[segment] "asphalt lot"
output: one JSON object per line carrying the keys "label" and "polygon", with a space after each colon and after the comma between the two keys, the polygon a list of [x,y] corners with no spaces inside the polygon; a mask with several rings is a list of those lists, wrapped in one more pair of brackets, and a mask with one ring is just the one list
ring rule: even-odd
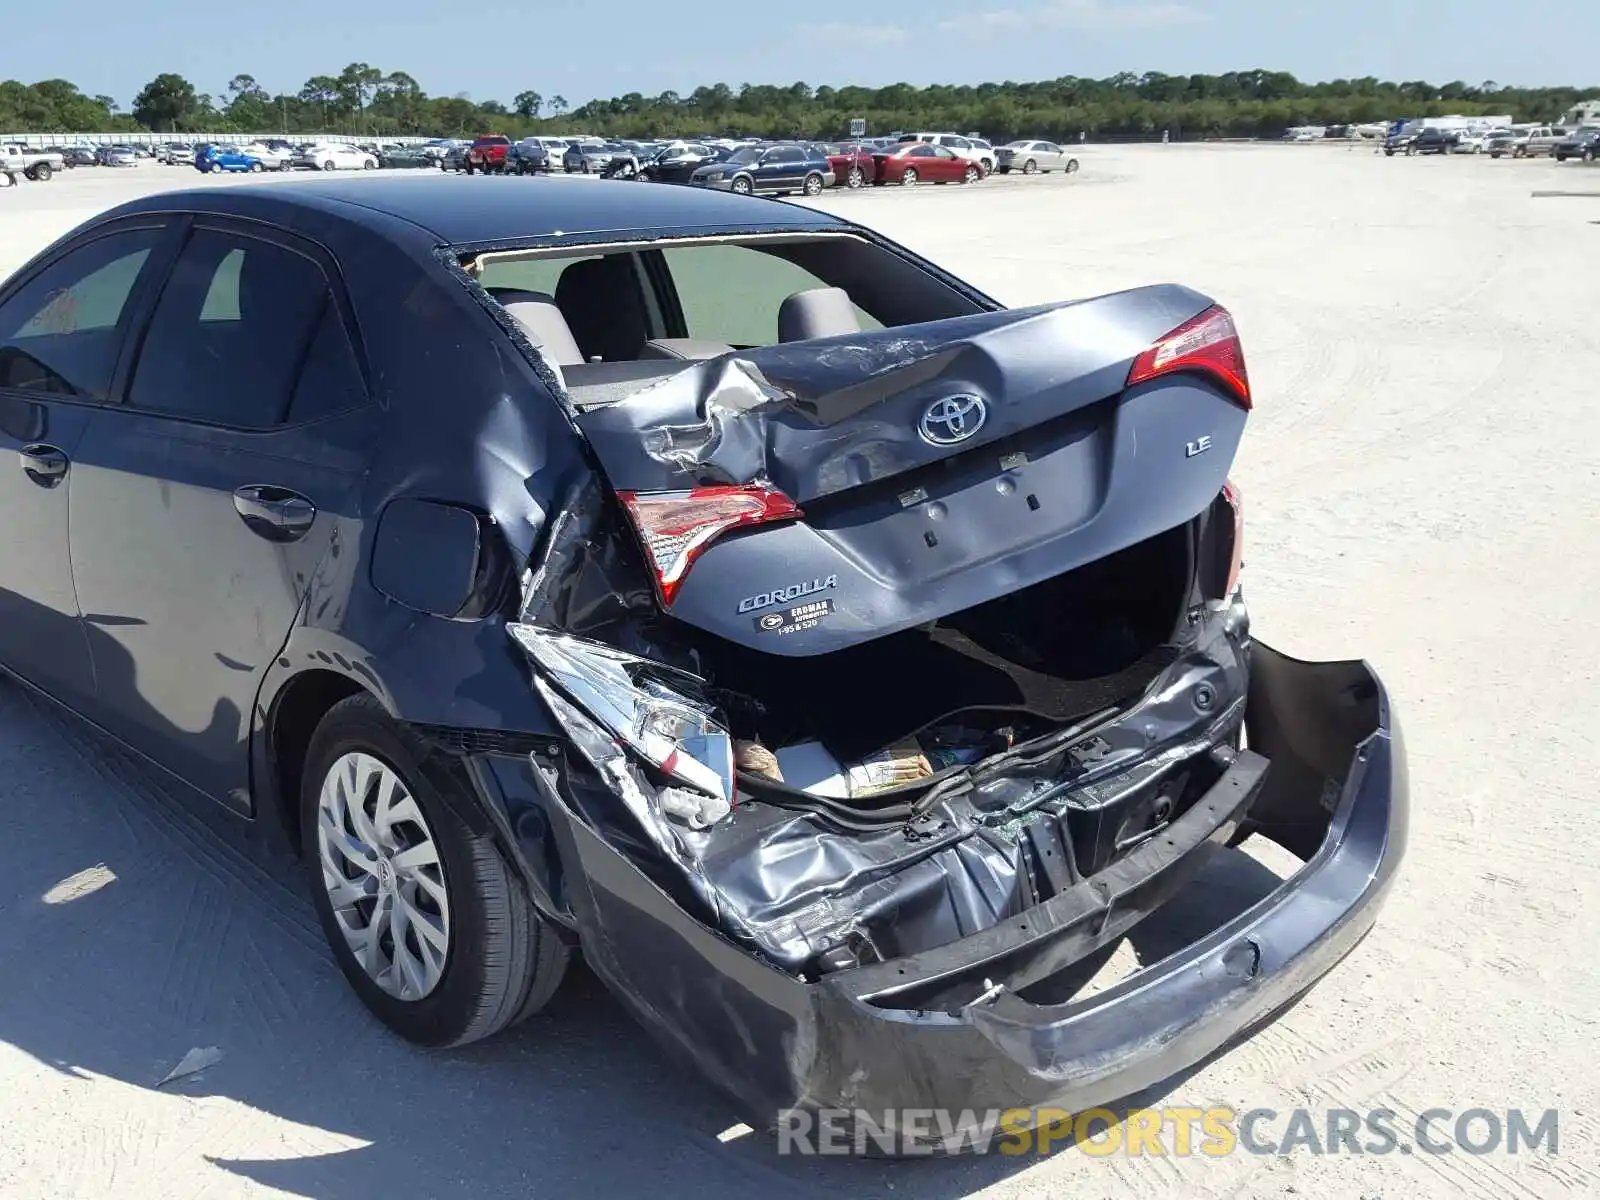
{"label": "asphalt lot", "polygon": [[[295,865],[273,859],[223,813],[190,808],[52,708],[0,682],[0,1131],[0,1195],[21,1197],[406,1196],[695,1195],[703,1200],[759,1195],[1217,1197],[1580,1196],[1600,1193],[1600,967],[1592,942],[1600,902],[1599,669],[1588,652],[1585,615],[1600,589],[1599,199],[1530,199],[1535,188],[1600,187],[1600,172],[1542,162],[1381,158],[1368,149],[1173,146],[1087,150],[1082,175],[825,196],[817,205],[857,217],[1017,305],[1172,280],[1210,292],[1237,316],[1258,402],[1235,474],[1248,506],[1245,581],[1257,637],[1299,657],[1367,657],[1387,681],[1404,724],[1414,801],[1409,861],[1375,932],[1309,996],[1246,1043],[1141,1099],[1166,1106],[1392,1108],[1406,1120],[1427,1108],[1560,1109],[1560,1155],[1098,1157],[1070,1148],[1050,1157],[896,1163],[779,1158],[763,1136],[721,1137],[735,1119],[717,1096],[671,1062],[580,972],[549,1012],[507,1037],[454,1053],[424,1053],[395,1040],[366,1016],[327,956]],[[235,184],[150,165],[125,172],[86,169],[0,193],[0,272],[94,212],[151,189]],[[154,1087],[190,1048],[216,1046],[222,1061],[185,1081]]]}

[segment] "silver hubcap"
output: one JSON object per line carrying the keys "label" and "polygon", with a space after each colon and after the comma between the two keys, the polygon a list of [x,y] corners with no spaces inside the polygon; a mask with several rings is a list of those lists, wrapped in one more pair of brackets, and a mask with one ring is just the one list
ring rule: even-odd
{"label": "silver hubcap", "polygon": [[416,801],[397,774],[377,758],[363,753],[348,753],[334,763],[325,778],[319,796],[318,839],[323,880],[337,922],[349,948],[366,974],[388,994],[406,1001],[418,1001],[433,991],[443,974],[450,944],[450,912],[442,865],[432,834]]}

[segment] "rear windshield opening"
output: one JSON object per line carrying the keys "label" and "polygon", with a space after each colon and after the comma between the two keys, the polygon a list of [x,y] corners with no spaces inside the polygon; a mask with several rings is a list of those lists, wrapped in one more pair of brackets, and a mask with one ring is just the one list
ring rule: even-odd
{"label": "rear windshield opening", "polygon": [[917,264],[859,237],[833,234],[707,239],[549,251],[489,252],[468,263],[483,287],[521,324],[529,339],[560,367],[573,402],[583,408],[612,402],[693,362],[734,351],[811,338],[845,335],[987,311],[981,305]]}

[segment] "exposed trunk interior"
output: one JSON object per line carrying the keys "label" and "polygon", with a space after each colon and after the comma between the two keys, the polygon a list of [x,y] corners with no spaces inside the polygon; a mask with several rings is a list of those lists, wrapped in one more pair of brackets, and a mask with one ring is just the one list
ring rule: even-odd
{"label": "exposed trunk interior", "polygon": [[713,639],[697,639],[699,650],[718,688],[757,698],[764,711],[746,715],[749,725],[733,732],[775,748],[815,739],[842,762],[853,762],[909,736],[954,725],[978,732],[1013,727],[1017,741],[1137,696],[1173,658],[1166,647],[1186,606],[1193,574],[1191,526],[1184,524],[1079,569],[913,629],[832,653],[808,657],[778,657]]}

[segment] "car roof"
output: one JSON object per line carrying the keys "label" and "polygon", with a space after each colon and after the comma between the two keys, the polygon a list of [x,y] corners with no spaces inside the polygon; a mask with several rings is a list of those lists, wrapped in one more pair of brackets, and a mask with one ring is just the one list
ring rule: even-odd
{"label": "car roof", "polygon": [[165,211],[220,214],[306,207],[361,223],[361,211],[390,215],[433,234],[442,243],[461,245],[556,236],[613,233],[648,235],[661,231],[711,227],[804,229],[849,228],[843,219],[801,206],[708,190],[674,187],[641,187],[637,183],[586,179],[499,177],[477,179],[431,174],[420,177],[316,179],[230,188],[161,193],[133,201],[106,216]]}

